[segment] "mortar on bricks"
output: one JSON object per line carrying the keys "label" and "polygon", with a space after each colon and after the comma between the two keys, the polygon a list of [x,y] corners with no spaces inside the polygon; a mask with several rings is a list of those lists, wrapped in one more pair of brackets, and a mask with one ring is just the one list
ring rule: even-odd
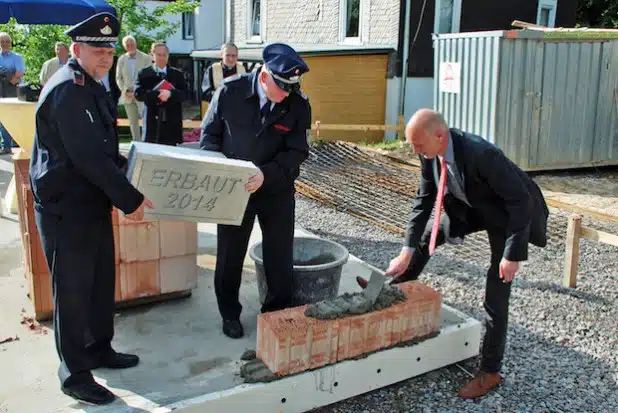
{"label": "mortar on bricks", "polygon": [[[306,237],[295,237],[293,245],[293,271],[292,276],[293,282],[292,305],[297,306],[314,303],[324,300],[335,299],[338,294],[342,270],[349,257],[349,252],[344,246],[332,241],[318,238]],[[260,303],[264,303],[267,292],[267,285],[263,259],[263,245],[261,240],[250,249],[249,254],[255,265],[258,285]]]}

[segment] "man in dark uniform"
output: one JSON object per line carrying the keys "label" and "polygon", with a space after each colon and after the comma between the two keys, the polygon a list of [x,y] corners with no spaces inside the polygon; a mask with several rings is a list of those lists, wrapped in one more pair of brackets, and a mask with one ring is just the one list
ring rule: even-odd
{"label": "man in dark uniform", "polygon": [[241,226],[219,225],[217,232],[217,256],[215,274],[215,288],[219,309],[223,319],[223,333],[232,338],[243,337],[243,330],[239,318],[242,307],[239,301],[239,292],[243,262],[256,215],[263,233],[263,250],[268,292],[262,307],[262,312],[281,309],[291,305],[295,200],[294,180],[298,177],[300,164],[307,158],[309,150],[308,139],[311,121],[311,108],[306,96],[300,93],[300,77],[310,69],[291,47],[278,43],[265,47],[263,51],[264,65],[260,72],[240,75],[226,79],[215,93],[202,124],[201,149],[221,152],[229,158],[252,161],[261,171],[250,179],[245,188],[251,194]]}
{"label": "man in dark uniform", "polygon": [[112,349],[115,278],[115,260],[111,212],[113,206],[119,207],[131,219],[141,219],[145,207],[153,208],[151,202],[129,183],[123,171],[127,160],[119,155],[114,106],[100,81],[110,69],[120,24],[112,14],[100,13],[65,31],[74,41],[74,57],[50,78],[41,93],[36,113],[36,131],[30,166],[30,181],[35,202],[35,217],[52,280],[54,303],[54,326],[56,345],[61,364],[58,372],[63,393],[86,403],[103,404],[113,401],[116,396],[94,381],[91,370],[99,367],[122,368],[135,366],[138,362],[138,356],[118,353]]}

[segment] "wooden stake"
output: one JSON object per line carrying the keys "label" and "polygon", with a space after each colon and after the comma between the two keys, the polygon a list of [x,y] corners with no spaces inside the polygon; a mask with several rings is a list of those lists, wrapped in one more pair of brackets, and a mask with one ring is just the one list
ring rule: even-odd
{"label": "wooden stake", "polygon": [[569,219],[567,230],[564,271],[563,284],[565,287],[572,288],[576,286],[576,280],[578,268],[580,251],[579,247],[580,243],[579,241],[581,228],[581,216],[577,215],[572,215]]}

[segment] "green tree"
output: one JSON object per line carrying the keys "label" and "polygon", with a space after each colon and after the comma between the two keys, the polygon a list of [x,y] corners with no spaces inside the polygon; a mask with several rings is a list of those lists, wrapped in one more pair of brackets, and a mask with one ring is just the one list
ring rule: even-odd
{"label": "green tree", "polygon": [[4,25],[0,25],[0,31],[8,32],[12,39],[14,51],[24,56],[26,68],[26,72],[24,77],[26,81],[38,81],[38,76],[43,63],[54,56],[54,46],[57,41],[63,41],[68,45],[71,40],[63,33],[69,26],[45,25],[29,25],[29,26],[17,24],[13,18],[8,23]]}
{"label": "green tree", "polygon": [[[168,19],[170,15],[175,15],[185,12],[192,12],[199,5],[199,1],[190,2],[183,0],[168,3],[150,10],[146,7],[144,0],[107,0],[107,2],[115,8],[117,16],[121,24],[120,40],[126,34],[132,34],[138,42],[138,47],[143,51],[148,52],[152,41],[163,41],[176,32],[179,28],[181,23],[170,23]],[[9,23],[0,25],[0,32],[8,32],[12,38],[14,51],[23,55],[25,60],[26,68],[25,81],[37,81],[39,73],[43,63],[54,56],[54,44],[58,41],[63,41],[70,45],[70,38],[63,33],[70,26],[48,25],[20,25],[12,18]],[[117,47],[118,53],[123,50],[119,40]]]}
{"label": "green tree", "polygon": [[577,24],[584,27],[607,28],[618,28],[618,1],[614,0],[577,0]]}
{"label": "green tree", "polygon": [[[146,6],[144,0],[108,0],[106,1],[116,9],[117,16],[121,24],[121,28],[120,39],[125,35],[129,34],[135,37],[137,41],[139,49],[147,53],[149,52],[152,42],[157,41],[163,41],[175,33],[180,28],[181,22],[171,23],[167,20],[170,15],[177,15],[186,12],[193,12],[198,5],[199,7],[199,1],[191,1],[179,0],[162,5],[150,10]],[[122,45],[120,43],[117,48],[122,49]]]}

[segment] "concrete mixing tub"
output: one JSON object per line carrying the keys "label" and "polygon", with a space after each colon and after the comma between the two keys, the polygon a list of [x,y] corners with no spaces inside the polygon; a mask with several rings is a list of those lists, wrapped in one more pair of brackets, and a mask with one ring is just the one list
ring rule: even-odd
{"label": "concrete mixing tub", "polygon": [[[349,252],[344,246],[330,240],[308,237],[295,237],[293,248],[293,305],[296,306],[313,303],[323,300],[336,298],[338,294],[342,269],[348,260]],[[267,286],[263,260],[263,251],[261,240],[250,249],[249,254],[255,264],[260,301],[263,305],[267,292]]]}

